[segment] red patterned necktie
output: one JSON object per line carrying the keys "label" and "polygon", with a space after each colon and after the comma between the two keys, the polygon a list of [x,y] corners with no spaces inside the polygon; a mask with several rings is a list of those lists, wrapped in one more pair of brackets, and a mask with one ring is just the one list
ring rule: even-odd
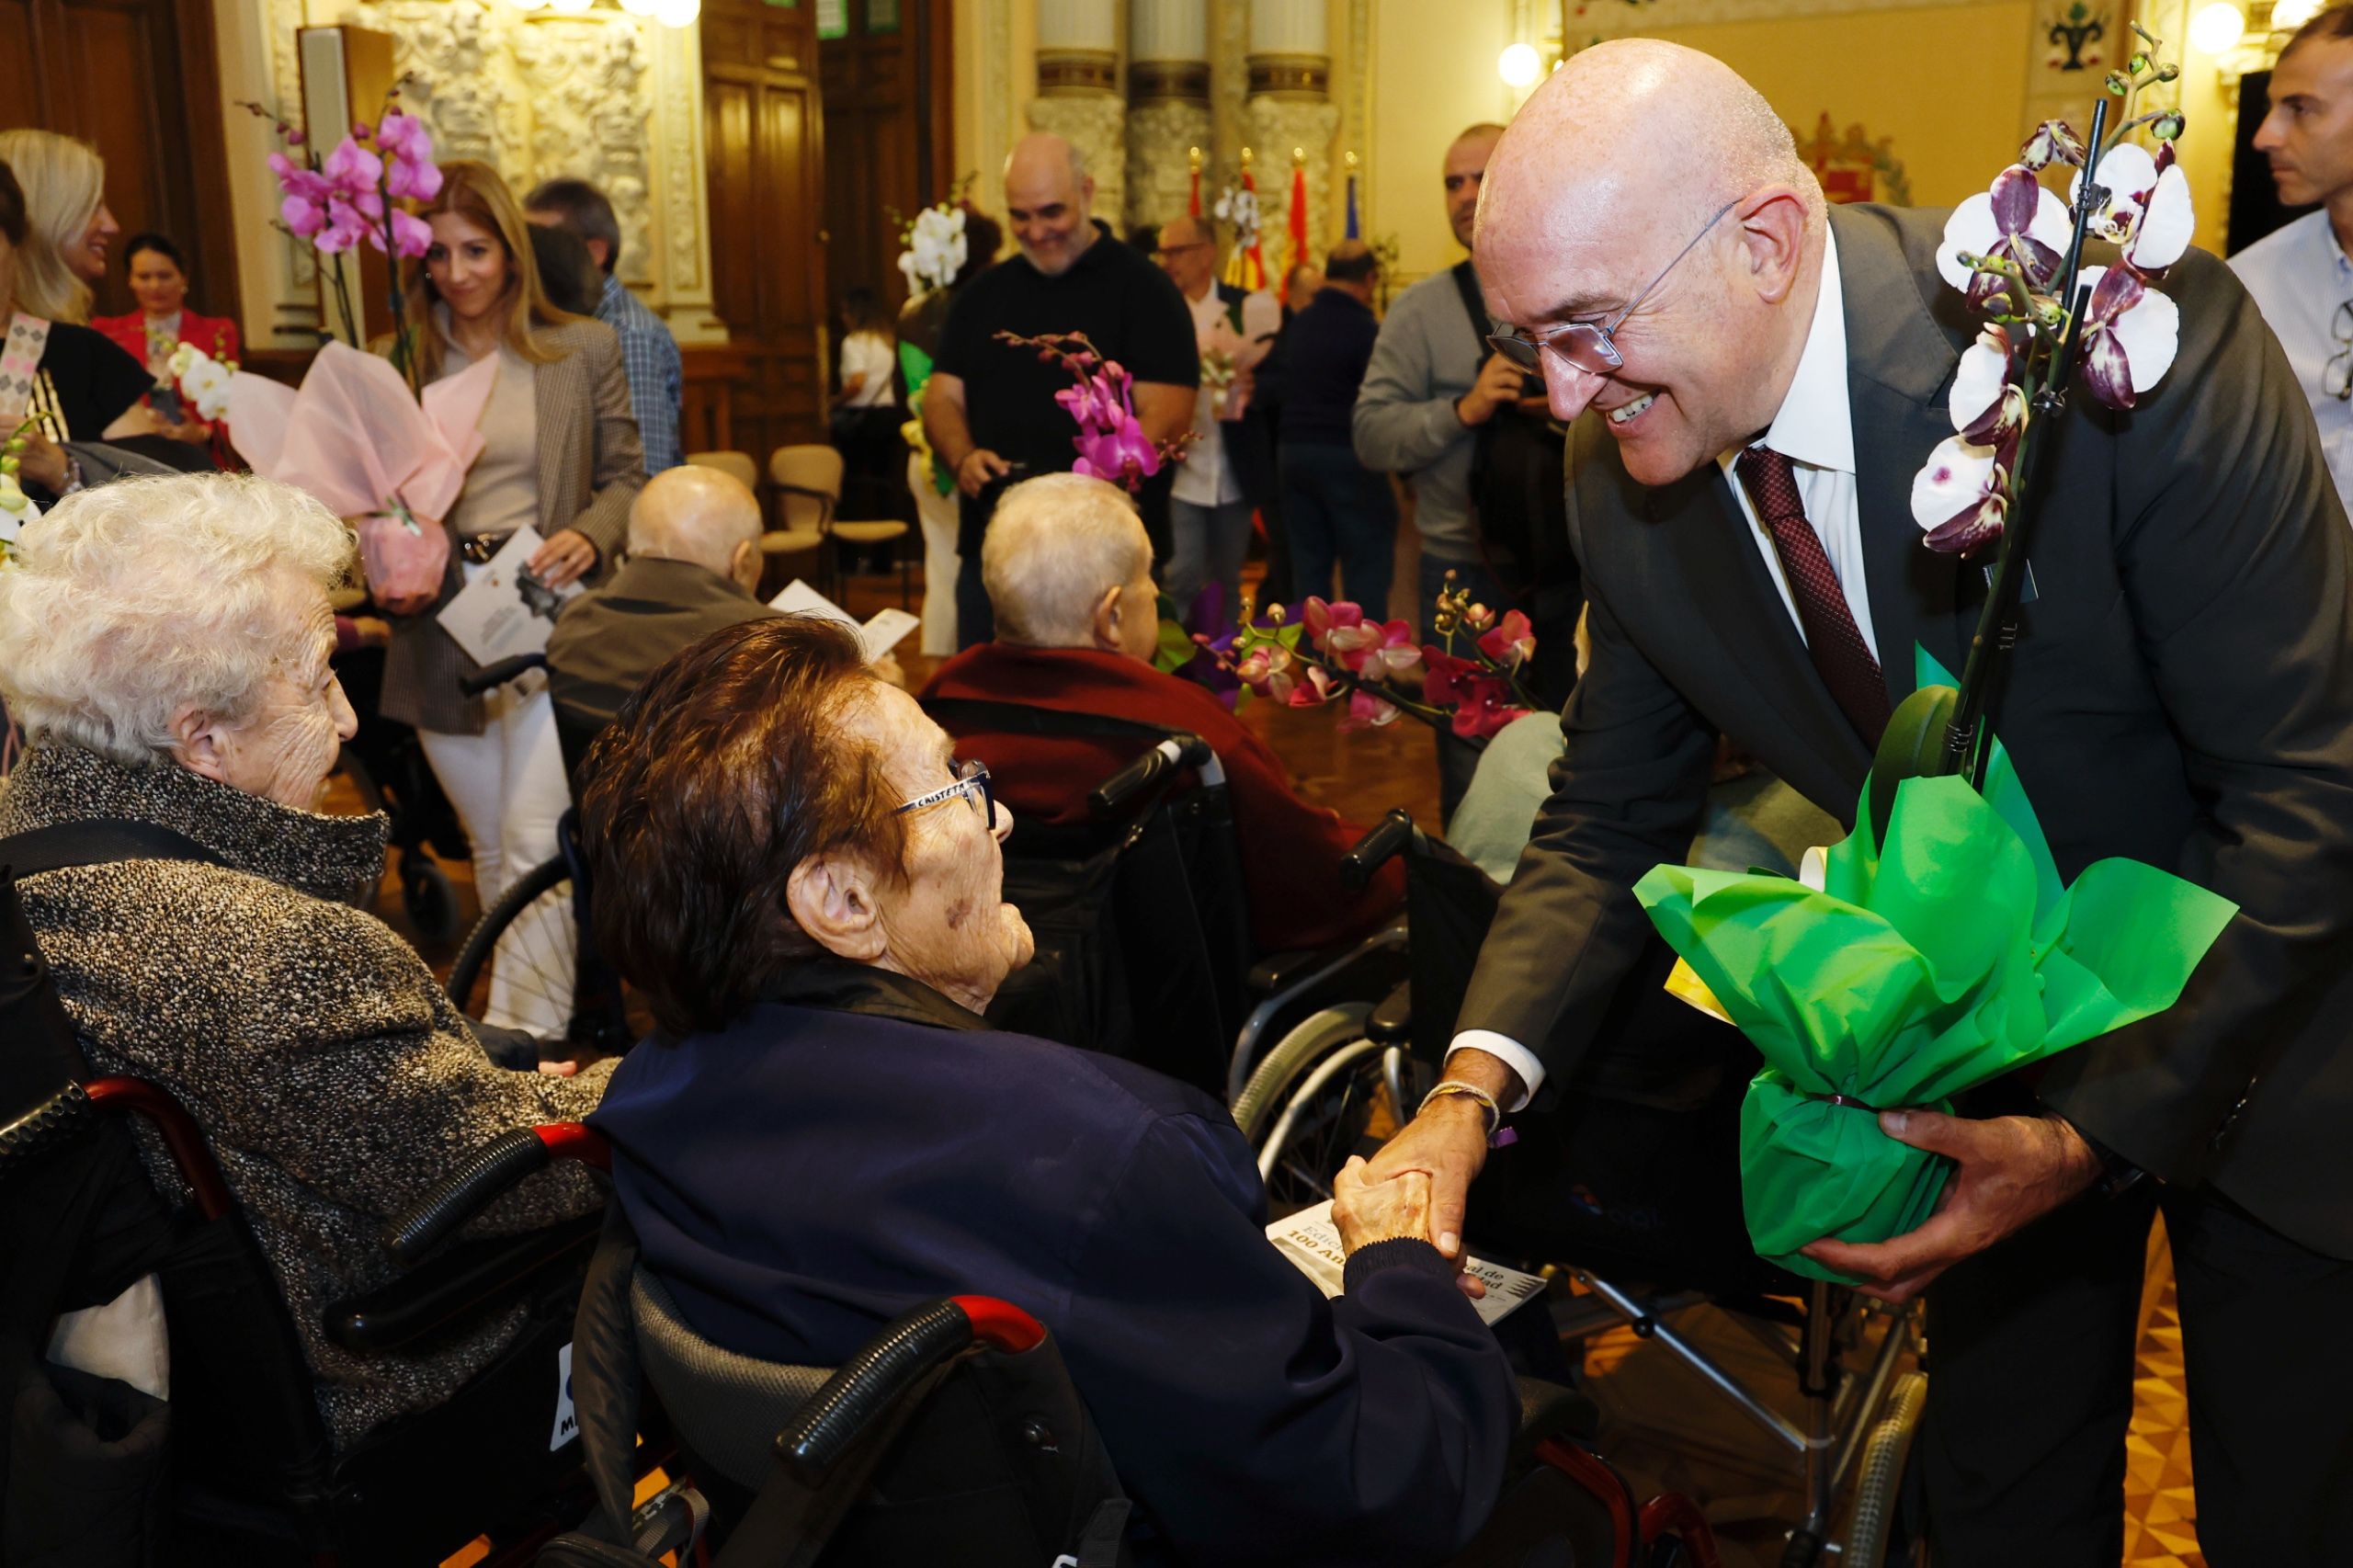
{"label": "red patterned necktie", "polygon": [[1774,544],[1793,596],[1812,661],[1836,702],[1869,746],[1876,747],[1890,718],[1890,704],[1881,667],[1862,636],[1818,535],[1807,518],[1790,457],[1761,445],[1745,448],[1734,467]]}

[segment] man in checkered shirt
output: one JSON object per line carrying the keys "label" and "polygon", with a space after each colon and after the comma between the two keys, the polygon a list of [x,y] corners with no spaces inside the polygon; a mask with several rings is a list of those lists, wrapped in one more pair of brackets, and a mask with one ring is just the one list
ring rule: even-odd
{"label": "man in checkered shirt", "polygon": [[605,275],[596,318],[611,327],[619,337],[649,476],[681,464],[682,364],[678,346],[664,323],[620,281],[615,272],[620,246],[620,227],[610,201],[594,184],[576,178],[554,178],[542,183],[526,199],[526,214],[531,222],[569,229],[585,243]]}

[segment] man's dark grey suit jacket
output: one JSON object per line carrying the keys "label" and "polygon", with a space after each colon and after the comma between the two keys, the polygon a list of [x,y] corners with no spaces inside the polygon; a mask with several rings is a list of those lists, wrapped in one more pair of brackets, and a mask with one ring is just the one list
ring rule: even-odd
{"label": "man's dark grey suit jacket", "polygon": [[[2171,869],[2241,906],[2175,1009],[2055,1057],[2038,1095],[2093,1138],[2170,1183],[2209,1182],[2273,1228],[2327,1255],[2353,1258],[2353,602],[2348,601],[2347,523],[2328,477],[2305,395],[2242,286],[2214,257],[2193,250],[2163,285],[2181,307],[2180,355],[2168,375],[2127,415],[2105,411],[2078,391],[2045,448],[2031,561],[2036,586],[1997,721],[2064,877],[2113,855]],[[1653,934],[1630,888],[1655,862],[1681,859],[1700,814],[1719,730],[1826,811],[1850,822],[1870,757],[1816,675],[1716,465],[1654,490],[1631,481],[1597,417],[1586,417],[1569,439],[1568,520],[1591,602],[1592,665],[1563,717],[1568,744],[1457,1024],[1496,1030],[1539,1052],[1555,1087],[1585,1051],[1616,988]],[[1945,397],[1973,327],[1933,265],[1942,210],[1833,208],[1844,294],[1859,503],[1870,610],[1893,699],[1912,691],[1915,641],[1958,673],[1985,591],[1983,566],[1928,552],[1909,511],[1912,476],[1951,427]]]}

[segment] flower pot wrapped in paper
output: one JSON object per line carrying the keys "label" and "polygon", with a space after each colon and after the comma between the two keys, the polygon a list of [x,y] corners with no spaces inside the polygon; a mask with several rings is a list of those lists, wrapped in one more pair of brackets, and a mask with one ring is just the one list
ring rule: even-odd
{"label": "flower pot wrapped in paper", "polygon": [[230,381],[227,406],[243,450],[255,472],[301,488],[357,524],[369,587],[380,601],[438,593],[447,563],[449,542],[438,521],[455,502],[483,442],[476,427],[495,380],[498,361],[491,357],[424,388],[421,403],[389,361],[332,341],[321,348],[299,391],[242,370]]}
{"label": "flower pot wrapped in paper", "polygon": [[[1950,1162],[1888,1138],[1872,1111],[1917,1107],[1949,1112],[1955,1095],[2169,1006],[2236,906],[2169,873],[2124,858],[2097,861],[2064,886],[2016,772],[1995,744],[1982,793],[1958,774],[1898,782],[1882,842],[1865,809],[1852,835],[1810,860],[1805,881],[1661,865],[1634,888],[1654,923],[1766,1059],[1743,1104],[1741,1157],[1745,1220],[1759,1255],[1814,1278],[1843,1278],[1798,1254],[1823,1237],[1866,1244],[1913,1231],[1930,1215]],[[1922,686],[1941,674],[1923,655]]]}

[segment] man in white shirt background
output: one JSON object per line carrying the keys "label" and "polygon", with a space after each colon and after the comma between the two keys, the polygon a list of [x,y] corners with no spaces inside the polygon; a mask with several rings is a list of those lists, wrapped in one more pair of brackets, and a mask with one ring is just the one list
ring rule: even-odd
{"label": "man in white shirt background", "polygon": [[[1172,495],[1172,550],[1162,585],[1181,613],[1188,612],[1202,588],[1213,582],[1222,588],[1222,619],[1238,615],[1239,574],[1248,548],[1254,509],[1266,500],[1266,436],[1247,419],[1253,369],[1263,359],[1281,323],[1279,301],[1267,290],[1246,291],[1217,280],[1215,234],[1204,220],[1186,214],[1162,226],[1156,256],[1188,304],[1204,368],[1192,425],[1197,437],[1176,472]],[[1212,354],[1222,356],[1233,370],[1230,383],[1217,387],[1209,372]]]}
{"label": "man in white shirt background", "polygon": [[2338,496],[2353,509],[2353,264],[2347,253],[2353,241],[2353,9],[2339,6],[2322,10],[2300,28],[2283,49],[2269,80],[2269,108],[2253,143],[2268,158],[2281,202],[2287,205],[2322,204],[2242,251],[2230,261],[2286,351],[2300,383],[2308,393]]}

